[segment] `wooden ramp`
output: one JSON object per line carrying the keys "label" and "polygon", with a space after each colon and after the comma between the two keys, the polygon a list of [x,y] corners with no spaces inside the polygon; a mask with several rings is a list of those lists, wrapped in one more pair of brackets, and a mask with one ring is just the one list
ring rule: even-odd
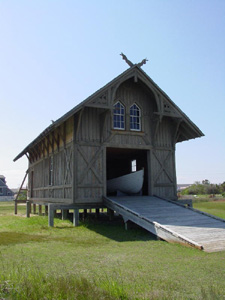
{"label": "wooden ramp", "polygon": [[103,201],[106,206],[122,215],[125,222],[132,221],[145,229],[156,235],[160,238],[169,242],[176,242],[200,249],[209,252],[225,251],[225,220],[218,218],[175,202],[174,201],[164,200],[157,197],[143,196],[124,196],[122,197],[104,197]]}

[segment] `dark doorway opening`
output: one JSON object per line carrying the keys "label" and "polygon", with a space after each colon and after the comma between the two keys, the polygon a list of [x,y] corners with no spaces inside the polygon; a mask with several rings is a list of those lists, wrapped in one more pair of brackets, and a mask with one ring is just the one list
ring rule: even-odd
{"label": "dark doorway opening", "polygon": [[147,154],[147,150],[132,149],[114,148],[107,148],[106,156],[107,172],[107,180],[111,179],[128,174],[135,170],[138,171],[144,168],[144,180],[142,192],[143,195],[148,195],[148,169]]}

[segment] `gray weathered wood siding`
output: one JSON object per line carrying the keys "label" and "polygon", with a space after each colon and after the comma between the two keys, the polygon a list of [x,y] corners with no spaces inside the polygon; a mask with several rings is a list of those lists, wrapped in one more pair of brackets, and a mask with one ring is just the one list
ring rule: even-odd
{"label": "gray weathered wood siding", "polygon": [[[129,170],[131,160],[138,158],[138,168],[145,168],[145,173],[143,193],[172,199],[176,199],[175,143],[203,136],[203,134],[199,129],[173,102],[138,65],[134,65],[118,76],[50,125],[13,160],[15,161],[25,154],[29,160],[29,195],[32,200],[37,201],[74,203],[97,203],[102,202],[102,196],[106,196],[107,184],[107,177],[120,176]],[[126,118],[125,130],[114,130],[113,125],[113,106],[118,100],[125,106]],[[141,109],[141,131],[130,131],[130,108],[134,103]],[[50,159],[53,159],[53,173],[51,184],[49,176]],[[118,168],[122,171],[117,172]]]}
{"label": "gray weathered wood siding", "polygon": [[[76,142],[76,168],[75,173],[77,178],[76,183],[75,202],[102,202],[102,195],[105,195],[106,176],[105,172],[106,166],[104,150],[107,147],[128,148],[143,149],[153,152],[149,157],[153,160],[149,163],[152,169],[148,172],[151,173],[150,182],[150,193],[162,197],[172,199],[176,199],[176,180],[174,158],[174,134],[175,126],[169,117],[161,118],[160,123],[155,115],[157,112],[157,106],[154,94],[141,83],[134,83],[133,79],[129,79],[120,85],[113,99],[109,103],[112,107],[118,100],[125,106],[126,116],[126,123],[125,130],[113,130],[113,110],[109,111],[105,111],[100,108],[94,108],[88,107],[83,110],[80,122],[80,129],[78,132]],[[129,122],[130,108],[135,102],[141,110],[141,131],[131,131]]]}
{"label": "gray weathered wood siding", "polygon": [[[44,139],[43,142],[35,147],[39,150],[34,150],[38,155],[29,162],[29,180],[28,195],[31,200],[36,201],[60,202],[69,203],[73,202],[73,126],[73,118],[71,118],[56,132]],[[52,179],[50,183],[50,168],[51,160],[53,165],[52,170]],[[45,143],[45,148],[41,146]],[[40,153],[37,152],[41,149]],[[32,157],[31,153],[30,157]]]}
{"label": "gray weathered wood siding", "polygon": [[75,150],[76,155],[75,184],[76,188],[75,189],[75,194],[74,201],[77,203],[88,203],[93,202],[95,203],[102,202],[102,195],[104,195],[105,179],[105,173],[104,148],[101,146],[84,146],[76,145]]}
{"label": "gray weathered wood siding", "polygon": [[[106,103],[103,104],[107,107],[84,107],[68,120],[54,133],[45,138],[44,146],[40,145],[39,149],[42,149],[42,155],[35,162],[30,164],[30,173],[33,172],[32,193],[34,199],[45,200],[49,202],[80,203],[98,203],[102,202],[102,196],[106,194],[107,179],[106,168],[106,148],[109,147],[131,149],[136,149],[149,151],[148,159],[149,171],[148,179],[149,189],[149,194],[168,198],[172,199],[176,198],[175,150],[174,143],[174,133],[176,126],[170,117],[159,118],[157,114],[158,110],[157,102],[152,91],[142,83],[129,79],[121,84],[115,93],[107,93],[107,95],[115,95],[114,98],[107,96],[107,98],[101,97]],[[118,100],[125,106],[126,116],[126,123],[125,130],[113,130],[113,106]],[[141,110],[141,131],[130,131],[130,106],[136,103]],[[49,184],[49,168],[51,156],[53,159],[53,174],[52,185]]]}

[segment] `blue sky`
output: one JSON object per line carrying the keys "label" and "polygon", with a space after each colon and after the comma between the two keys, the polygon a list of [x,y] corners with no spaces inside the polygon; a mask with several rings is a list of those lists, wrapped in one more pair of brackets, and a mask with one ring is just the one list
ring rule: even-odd
{"label": "blue sky", "polygon": [[60,117],[69,110],[129,67],[118,55],[123,51],[134,64],[146,57],[150,60],[142,68],[170,97],[204,133],[205,137],[177,144],[176,162],[178,183],[190,183],[207,179],[214,183],[225,182],[225,1],[221,0],[206,1],[153,0],[75,1],[56,1],[51,0],[39,1],[21,1],[0,0],[0,116],[1,120],[0,133],[0,174],[4,174],[11,189],[20,185],[27,167],[27,161],[25,157],[14,163],[13,158],[29,143],[54,120]]}

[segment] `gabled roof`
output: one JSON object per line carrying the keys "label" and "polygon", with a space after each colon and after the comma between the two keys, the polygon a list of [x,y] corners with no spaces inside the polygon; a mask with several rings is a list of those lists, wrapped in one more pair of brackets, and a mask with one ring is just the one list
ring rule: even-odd
{"label": "gabled roof", "polygon": [[158,113],[164,116],[181,119],[183,123],[182,127],[188,127],[185,136],[181,137],[177,142],[180,142],[185,140],[192,139],[198,137],[205,136],[200,130],[181,110],[169,97],[139,66],[135,64],[98,90],[86,99],[80,103],[49,126],[35,139],[20,153],[15,157],[14,162],[20,158],[25,154],[34,146],[39,143],[42,139],[52,132],[63,123],[75,114],[85,107],[96,107],[109,109],[113,108],[107,103],[107,93],[109,89],[114,86],[119,86],[120,84],[128,79],[133,77],[144,82],[147,85],[157,98],[157,94],[160,94],[163,99],[163,104],[169,107],[169,111],[164,111],[162,103]]}

